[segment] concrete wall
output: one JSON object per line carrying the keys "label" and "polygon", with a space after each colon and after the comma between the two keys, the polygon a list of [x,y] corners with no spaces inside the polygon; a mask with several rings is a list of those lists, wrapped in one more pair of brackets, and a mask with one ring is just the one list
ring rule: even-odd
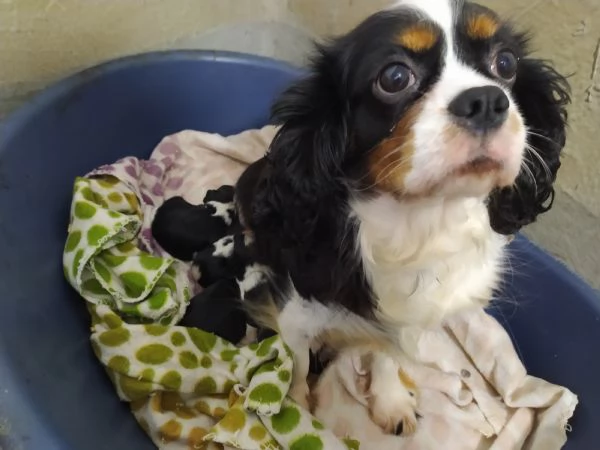
{"label": "concrete wall", "polygon": [[[390,0],[0,0],[0,114],[10,111],[47,84],[84,67],[119,56],[156,49],[181,48],[205,48],[245,51],[303,63],[311,37],[344,32],[368,14],[387,4]],[[554,60],[563,72],[571,74],[574,104],[571,110],[571,128],[559,180],[559,193],[554,210],[539,223],[529,229],[528,233],[551,252],[568,263],[596,286],[600,286],[600,150],[596,135],[600,124],[600,68],[594,69],[600,44],[600,0],[480,0],[534,31],[540,56]]]}

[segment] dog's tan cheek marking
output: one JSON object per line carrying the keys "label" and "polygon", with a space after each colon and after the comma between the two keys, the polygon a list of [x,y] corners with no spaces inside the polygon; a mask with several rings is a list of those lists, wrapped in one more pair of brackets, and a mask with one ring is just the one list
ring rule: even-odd
{"label": "dog's tan cheek marking", "polygon": [[425,24],[416,24],[400,32],[396,39],[396,43],[407,49],[418,53],[427,51],[434,47],[440,37],[438,33],[432,26]]}
{"label": "dog's tan cheek marking", "polygon": [[418,101],[406,112],[389,137],[382,141],[371,153],[368,161],[370,179],[373,180],[373,185],[384,191],[396,194],[401,193],[404,186],[404,180],[412,168],[412,160],[415,150],[413,127],[422,108]]}
{"label": "dog's tan cheek marking", "polygon": [[510,132],[515,134],[520,133],[522,129],[522,125],[516,113],[514,113],[514,112],[510,114],[508,121],[509,128]]}
{"label": "dog's tan cheek marking", "polygon": [[471,39],[478,40],[483,40],[488,39],[494,36],[498,30],[500,26],[496,18],[487,14],[479,14],[469,18],[466,25],[466,30],[467,34]]}

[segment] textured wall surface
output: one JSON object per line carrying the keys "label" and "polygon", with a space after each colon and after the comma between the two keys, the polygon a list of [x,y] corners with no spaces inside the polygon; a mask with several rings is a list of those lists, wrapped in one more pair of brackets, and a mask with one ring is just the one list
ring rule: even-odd
{"label": "textured wall surface", "polygon": [[[31,95],[51,82],[80,69],[114,57],[157,49],[180,48],[203,48],[236,50],[276,57],[302,64],[312,37],[344,32],[368,14],[387,4],[390,0],[0,0],[0,115],[14,109]],[[480,0],[535,32],[534,45],[540,56],[554,60],[564,74],[572,74],[573,100],[568,147],[564,155],[555,209],[527,232],[551,252],[568,263],[595,285],[600,287],[600,155],[596,137],[600,122],[600,62],[598,58],[600,43],[600,0]]]}

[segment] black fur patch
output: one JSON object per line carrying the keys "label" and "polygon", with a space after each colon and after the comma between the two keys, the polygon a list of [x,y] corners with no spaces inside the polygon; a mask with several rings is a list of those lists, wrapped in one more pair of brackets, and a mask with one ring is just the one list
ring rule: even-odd
{"label": "black fur patch", "polygon": [[[232,186],[224,186],[216,190],[208,191],[202,205],[192,205],[180,197],[174,197],[167,200],[158,209],[153,220],[151,229],[153,236],[162,248],[174,257],[184,261],[191,260],[195,252],[201,251],[221,237],[233,231],[235,210],[233,202],[234,191]],[[216,208],[206,202],[215,202],[223,204],[229,208],[233,224],[229,224],[220,217],[215,216]]]}

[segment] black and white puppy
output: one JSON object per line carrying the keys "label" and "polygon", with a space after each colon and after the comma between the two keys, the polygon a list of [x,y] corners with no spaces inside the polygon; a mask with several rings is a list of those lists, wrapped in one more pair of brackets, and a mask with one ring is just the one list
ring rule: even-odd
{"label": "black and white puppy", "polygon": [[195,253],[204,249],[227,234],[231,233],[236,221],[233,198],[234,198],[234,186],[223,185],[218,189],[208,191],[201,205],[192,205],[181,197],[173,197],[167,200],[158,208],[152,222],[152,234],[161,247],[171,255],[184,261],[190,261]]}
{"label": "black and white puppy", "polygon": [[[253,233],[257,260],[269,277],[271,297],[246,305],[254,320],[278,331],[296,356],[291,396],[306,404],[309,347],[319,342],[332,347],[371,345],[397,350],[402,346],[398,336],[403,326],[433,326],[459,310],[488,305],[502,275],[507,237],[548,209],[564,143],[568,84],[548,63],[528,56],[527,39],[487,8],[457,0],[404,0],[370,17],[346,35],[319,47],[307,77],[290,87],[274,105],[274,120],[281,125],[267,155],[244,172],[235,190],[240,221]],[[413,430],[414,404],[407,393],[385,392],[386,380],[397,367],[384,359],[373,362],[374,386],[381,391],[372,404],[372,416],[403,423]]]}
{"label": "black and white puppy", "polygon": [[185,261],[191,260],[195,279],[204,290],[192,298],[180,325],[197,327],[217,335],[233,343],[245,343],[255,337],[267,337],[273,332],[269,330],[257,330],[255,325],[245,312],[241,304],[242,298],[247,299],[263,295],[262,292],[267,286],[264,272],[257,267],[253,258],[251,235],[243,230],[239,222],[234,206],[234,186],[225,185],[207,192],[202,203],[198,205],[192,205],[180,197],[174,197],[167,200],[159,207],[153,219],[152,226],[153,236],[160,246],[172,256]]}

